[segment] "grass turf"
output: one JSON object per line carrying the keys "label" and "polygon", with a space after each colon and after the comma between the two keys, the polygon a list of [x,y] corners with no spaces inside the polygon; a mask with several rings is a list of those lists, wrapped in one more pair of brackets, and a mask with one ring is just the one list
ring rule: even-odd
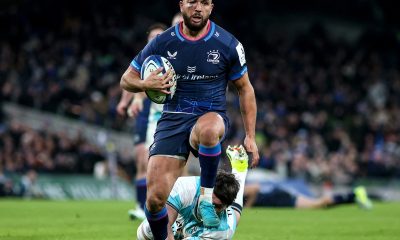
{"label": "grass turf", "polygon": [[[0,240],[7,240],[107,240],[127,240],[136,239],[136,229],[140,222],[128,220],[127,210],[134,204],[128,202],[96,201],[35,201],[7,199],[0,201]],[[322,210],[263,209],[261,208],[245,209],[234,239],[253,240],[259,239],[280,240],[320,240],[339,239],[384,240],[399,239],[400,233],[400,203],[380,203],[371,211],[362,211],[354,205]]]}

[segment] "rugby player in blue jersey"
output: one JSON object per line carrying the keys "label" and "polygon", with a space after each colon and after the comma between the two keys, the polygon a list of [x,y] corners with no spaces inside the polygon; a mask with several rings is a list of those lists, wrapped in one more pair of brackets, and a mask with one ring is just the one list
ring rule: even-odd
{"label": "rugby player in blue jersey", "polygon": [[169,82],[172,76],[169,71],[161,77],[157,75],[163,70],[159,69],[142,81],[139,74],[143,62],[149,55],[160,55],[168,59],[173,66],[177,77],[177,86],[175,94],[172,100],[164,104],[163,113],[158,123],[153,143],[150,148],[147,176],[147,196],[145,208],[146,215],[155,239],[166,239],[168,219],[166,203],[169,194],[176,180],[180,176],[190,151],[199,158],[201,170],[200,179],[199,217],[206,227],[218,226],[220,221],[212,203],[212,196],[219,162],[221,154],[221,144],[229,127],[229,121],[226,115],[226,89],[228,82],[232,82],[238,92],[245,132],[244,148],[253,155],[252,167],[258,165],[259,155],[255,140],[256,102],[253,88],[249,80],[244,50],[242,44],[232,35],[208,19],[214,6],[211,0],[181,0],[179,4],[184,21],[165,31],[150,42],[132,61],[130,65],[121,78],[121,87],[130,92],[142,92],[148,90],[156,90],[168,94]]}

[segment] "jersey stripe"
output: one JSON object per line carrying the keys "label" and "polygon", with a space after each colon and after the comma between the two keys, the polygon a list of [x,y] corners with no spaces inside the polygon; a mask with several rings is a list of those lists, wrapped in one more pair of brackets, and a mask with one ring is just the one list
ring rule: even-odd
{"label": "jersey stripe", "polygon": [[200,40],[208,41],[213,35],[215,31],[215,23],[211,21],[209,21],[208,29],[207,30],[208,32],[196,39],[192,40],[185,37],[182,31],[181,27],[183,23],[183,22],[179,24],[175,25],[175,33],[178,38],[182,41],[185,41],[189,43],[195,43],[199,41]]}
{"label": "jersey stripe", "polygon": [[229,77],[229,80],[236,80],[243,76],[247,71],[247,66],[245,66],[242,70],[242,71],[233,75]]}
{"label": "jersey stripe", "polygon": [[211,29],[208,34],[204,39],[204,41],[208,41],[213,35],[215,30],[215,25],[212,21],[211,23]]}
{"label": "jersey stripe", "polygon": [[140,72],[141,68],[141,66],[134,60],[132,60],[131,64],[130,64],[133,68],[139,72]]}

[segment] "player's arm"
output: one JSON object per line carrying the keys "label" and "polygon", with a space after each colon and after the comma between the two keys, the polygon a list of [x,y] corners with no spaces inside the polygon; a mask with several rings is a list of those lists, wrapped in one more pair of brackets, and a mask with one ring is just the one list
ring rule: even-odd
{"label": "player's arm", "polygon": [[129,66],[122,76],[121,78],[120,85],[122,89],[127,91],[130,92],[141,92],[145,91],[144,81],[141,81],[139,73],[134,69],[130,66]]}
{"label": "player's arm", "polygon": [[146,95],[144,92],[141,92],[137,93],[132,93],[133,95],[133,99],[129,106],[127,110],[128,115],[131,117],[136,117],[143,109],[143,102],[146,97]]}
{"label": "player's arm", "polygon": [[236,88],[238,92],[240,103],[240,107],[245,129],[246,135],[244,142],[244,146],[248,152],[252,154],[252,161],[251,166],[254,167],[258,165],[259,157],[258,148],[256,144],[255,137],[255,130],[257,110],[256,101],[254,90],[251,84],[247,72],[238,79],[232,82]]}
{"label": "player's arm", "polygon": [[236,226],[239,224],[241,216],[241,211],[239,211],[235,209],[234,208],[234,212],[236,217]]}
{"label": "player's arm", "polygon": [[151,73],[145,80],[141,80],[140,75],[135,69],[129,66],[122,76],[120,83],[121,88],[127,91],[132,92],[142,92],[148,90],[157,90],[166,94],[171,93],[165,89],[170,88],[173,84],[168,82],[174,77],[170,69],[164,74],[160,76],[158,74],[162,72],[162,68],[159,68]]}
{"label": "player's arm", "polygon": [[168,226],[168,235],[170,236],[174,236],[173,232],[172,231],[172,226],[176,220],[178,216],[178,213],[175,208],[172,207],[168,204],[166,204],[167,208],[169,221]]}
{"label": "player's arm", "polygon": [[176,181],[172,189],[167,202],[167,208],[169,221],[168,226],[168,232],[169,236],[174,236],[172,232],[172,228],[171,228],[176,221],[178,216],[178,212],[182,209],[192,204],[196,194],[197,185],[197,181],[195,177],[179,177]]}
{"label": "player's arm", "polygon": [[117,106],[117,111],[121,116],[125,116],[128,107],[133,96],[133,93],[123,90],[122,89],[122,93],[121,98]]}

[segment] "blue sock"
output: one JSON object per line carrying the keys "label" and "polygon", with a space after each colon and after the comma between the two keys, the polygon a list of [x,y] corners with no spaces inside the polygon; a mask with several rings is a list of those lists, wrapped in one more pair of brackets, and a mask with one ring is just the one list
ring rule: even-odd
{"label": "blue sock", "polygon": [[208,147],[201,145],[199,145],[199,159],[201,170],[201,187],[212,188],[214,187],[218,168],[219,161],[221,156],[221,146],[219,142],[218,144],[212,147]]}
{"label": "blue sock", "polygon": [[147,189],[146,178],[140,178],[142,179],[137,179],[135,182],[136,188],[137,200],[141,208],[144,209],[144,205],[145,205]]}
{"label": "blue sock", "polygon": [[146,217],[149,223],[152,233],[154,237],[154,240],[164,240],[167,238],[168,234],[168,229],[167,231],[168,223],[168,214],[167,209],[164,205],[164,208],[160,211],[156,213],[150,213],[145,206],[145,209],[144,207]]}

